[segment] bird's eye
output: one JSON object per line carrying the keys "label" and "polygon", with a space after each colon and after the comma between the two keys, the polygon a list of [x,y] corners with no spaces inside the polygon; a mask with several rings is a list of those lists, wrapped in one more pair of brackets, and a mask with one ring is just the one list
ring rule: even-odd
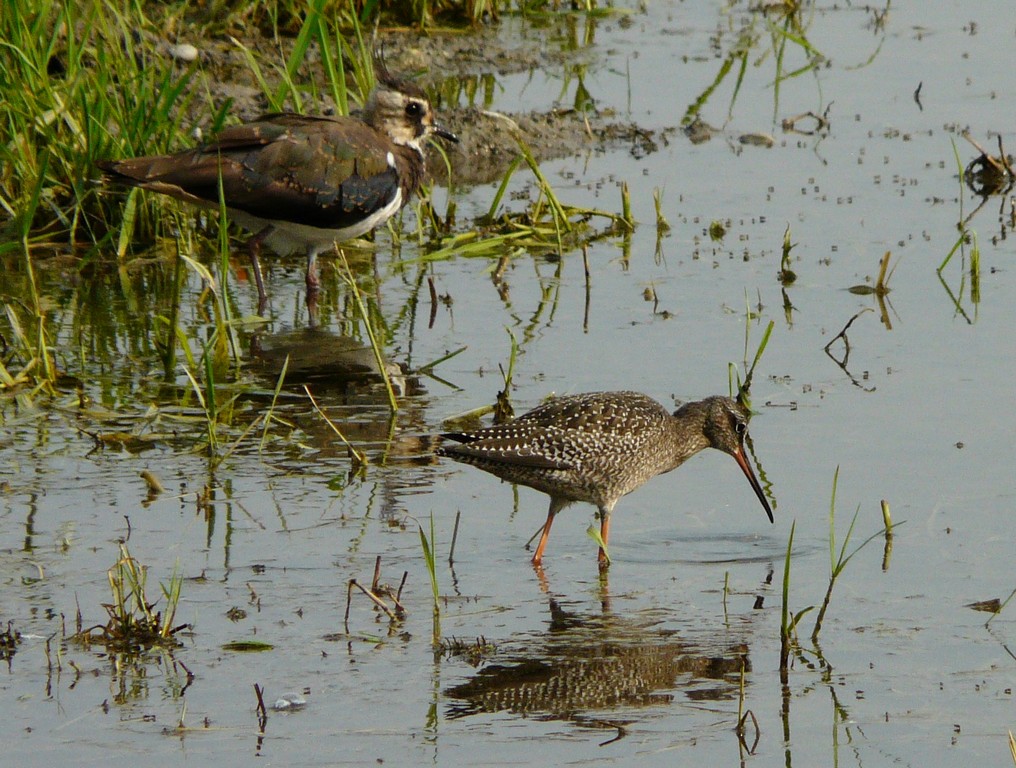
{"label": "bird's eye", "polygon": [[746,422],[739,420],[735,421],[735,430],[737,434],[743,436],[746,432],[747,426]]}
{"label": "bird's eye", "polygon": [[405,113],[408,117],[415,118],[423,114],[423,104],[413,101],[406,104]]}

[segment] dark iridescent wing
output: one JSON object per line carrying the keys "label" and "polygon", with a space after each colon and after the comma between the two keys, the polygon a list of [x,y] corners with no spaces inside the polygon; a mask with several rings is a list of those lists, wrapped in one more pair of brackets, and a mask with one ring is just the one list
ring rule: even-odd
{"label": "dark iridescent wing", "polygon": [[322,228],[339,229],[356,223],[392,202],[400,188],[393,157],[399,150],[367,125],[355,119],[310,117],[290,114],[274,114],[223,130],[215,140],[201,147],[176,154],[102,163],[98,166],[118,180],[194,202],[215,206],[218,202],[220,177],[227,206],[263,218],[289,221]]}

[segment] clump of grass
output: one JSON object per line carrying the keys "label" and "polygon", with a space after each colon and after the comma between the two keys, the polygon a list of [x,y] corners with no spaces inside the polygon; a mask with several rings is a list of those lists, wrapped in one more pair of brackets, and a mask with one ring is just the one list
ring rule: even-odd
{"label": "clump of grass", "polygon": [[[438,238],[422,260],[439,261],[452,257],[487,258],[502,262],[506,253],[541,253],[552,252],[560,256],[594,240],[613,235],[630,235],[633,224],[630,210],[625,214],[565,204],[557,195],[518,128],[514,123],[512,129],[521,158],[508,168],[486,214],[477,220],[478,226],[465,231]],[[537,195],[523,212],[498,212],[511,177],[524,161],[536,180]],[[606,229],[596,231],[589,222],[593,219],[607,219]]]}
{"label": "clump of grass", "polygon": [[1005,194],[1012,190],[1016,176],[1013,156],[1006,153],[1001,133],[997,137],[999,153],[996,157],[992,155],[968,133],[964,132],[963,137],[979,151],[979,155],[966,166],[961,175],[961,179],[965,181],[971,190],[983,197],[998,194]]}
{"label": "clump of grass", "polygon": [[793,284],[797,279],[796,273],[790,268],[791,252],[797,244],[791,242],[791,226],[788,224],[785,230],[782,243],[781,267],[777,277],[783,286],[787,286]]}
{"label": "clump of grass", "polygon": [[662,197],[662,191],[658,188],[654,188],[653,194],[657,233],[659,237],[669,232],[672,227],[663,212]]}
{"label": "clump of grass", "polygon": [[503,388],[498,392],[494,403],[481,406],[472,410],[448,418],[443,421],[443,426],[449,429],[457,429],[466,424],[473,424],[479,419],[493,412],[493,423],[500,424],[509,421],[514,417],[514,409],[511,403],[510,396],[515,365],[519,349],[518,341],[513,332],[510,328],[506,328],[511,343],[507,369],[499,363],[499,368],[504,384]]}
{"label": "clump of grass", "polygon": [[[587,528],[586,533],[598,546],[603,553],[605,566],[609,566],[612,562],[606,542],[604,542],[599,525],[591,523]],[[601,577],[605,572],[601,564]],[[599,520],[599,511],[595,515]],[[535,535],[530,540],[530,542],[537,537]]]}
{"label": "clump of grass", "polygon": [[0,633],[0,661],[4,661],[9,663],[17,651],[17,647],[22,641],[21,633],[14,629],[13,622],[8,621],[6,630]]}
{"label": "clump of grass", "polygon": [[187,624],[174,625],[175,617],[181,594],[183,578],[175,568],[168,585],[159,585],[165,604],[163,610],[156,610],[157,601],[150,601],[147,592],[148,568],[131,555],[125,542],[119,544],[119,559],[107,573],[113,600],[103,606],[109,617],[107,624],[80,631],[75,637],[84,643],[99,642],[119,650],[177,645],[175,634],[191,626]]}
{"label": "clump of grass", "polygon": [[228,349],[224,342],[223,335],[215,331],[205,345],[200,363],[203,369],[203,375],[200,380],[190,367],[185,367],[184,372],[191,385],[192,390],[204,415],[205,431],[208,455],[216,466],[225,458],[220,454],[219,426],[231,422],[233,405],[240,393],[238,390],[222,399],[217,384],[228,363]]}
{"label": "clump of grass", "polygon": [[[952,141],[954,157],[958,171],[960,189],[958,197],[959,203],[959,216],[957,224],[958,236],[951,248],[937,268],[937,274],[940,282],[954,304],[956,311],[964,317],[969,323],[973,322],[962,306],[968,272],[966,265],[967,246],[971,245],[969,273],[970,283],[970,300],[976,311],[980,298],[980,253],[976,231],[970,229],[968,225],[972,218],[977,214],[988,198],[984,198],[982,202],[969,216],[964,214],[964,181],[968,169],[964,169],[955,141]],[[957,252],[961,255],[962,262],[960,282],[958,289],[954,291],[946,282],[943,272]]]}
{"label": "clump of grass", "polygon": [[137,5],[100,0],[86,5],[53,1],[9,0],[0,19],[0,88],[6,96],[0,103],[0,124],[4,124],[6,140],[0,145],[0,197],[4,206],[31,236],[23,243],[26,250],[46,241],[101,238],[107,219],[94,182],[94,161],[112,155],[115,142],[123,149],[166,148],[182,136],[181,122],[195,91],[190,88],[196,65],[182,66],[168,56],[153,56],[137,32],[153,27]]}
{"label": "clump of grass", "polygon": [[[722,60],[714,78],[687,107],[681,122],[681,126],[689,126],[697,120],[705,107],[731,74],[735,72],[727,111],[728,119],[733,116],[736,101],[746,78],[752,72],[760,69],[763,62],[772,61],[772,73],[764,75],[771,84],[773,99],[773,122],[778,122],[780,90],[784,81],[795,79],[818,68],[827,58],[809,42],[808,33],[814,13],[813,4],[789,1],[771,3],[766,6],[766,12],[750,14],[748,25],[739,29],[736,35],[731,36],[728,49]],[[796,51],[799,62],[789,63],[790,51]]]}
{"label": "clump of grass", "polygon": [[848,290],[855,295],[874,295],[879,307],[880,317],[887,330],[892,330],[892,324],[887,310],[892,306],[888,299],[888,295],[891,289],[888,284],[899,263],[890,270],[888,269],[891,258],[891,251],[886,251],[880,261],[879,272],[874,285],[863,284],[851,286]]}
{"label": "clump of grass", "polygon": [[436,650],[450,658],[455,657],[465,659],[470,666],[475,667],[497,652],[497,645],[481,636],[472,641],[467,641],[456,637],[442,638]]}
{"label": "clump of grass", "polygon": [[635,221],[632,213],[631,206],[630,191],[626,181],[621,183],[621,195],[622,205],[620,225],[624,231],[629,233],[634,231],[635,227]]}

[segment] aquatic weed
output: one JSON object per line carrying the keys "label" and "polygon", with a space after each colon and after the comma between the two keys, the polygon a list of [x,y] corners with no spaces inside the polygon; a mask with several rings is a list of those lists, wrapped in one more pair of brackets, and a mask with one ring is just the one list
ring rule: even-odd
{"label": "aquatic weed", "polygon": [[118,561],[107,571],[112,598],[111,602],[103,605],[109,617],[107,624],[78,632],[74,638],[86,643],[97,641],[114,648],[126,650],[141,647],[177,645],[175,635],[183,629],[190,628],[189,624],[175,625],[175,616],[180,600],[183,577],[175,567],[168,584],[160,583],[159,587],[165,602],[163,610],[156,610],[157,601],[150,601],[147,592],[148,568],[131,555],[126,542],[120,542]]}

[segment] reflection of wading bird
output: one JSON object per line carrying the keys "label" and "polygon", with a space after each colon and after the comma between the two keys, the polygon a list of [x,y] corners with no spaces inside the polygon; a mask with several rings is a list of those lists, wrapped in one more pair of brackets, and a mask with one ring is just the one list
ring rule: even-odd
{"label": "reflection of wading bird", "polygon": [[[720,632],[714,641],[705,633],[696,641],[681,639],[677,633],[656,627],[660,617],[591,616],[565,610],[554,599],[550,600],[550,623],[542,635],[508,638],[507,648],[498,648],[493,660],[463,682],[445,690],[448,717],[453,720],[483,712],[507,711],[542,720],[557,719],[618,728],[621,739],[632,708],[665,705],[680,695],[691,701],[725,700],[736,697],[739,675],[752,669],[747,645],[730,641],[730,631]],[[612,711],[611,720],[602,720],[603,712]],[[468,653],[471,647],[467,644],[460,652]]]}
{"label": "reflection of wading bird", "polygon": [[432,134],[456,142],[458,137],[437,125],[430,102],[417,86],[392,78],[380,60],[376,62],[378,83],[359,117],[313,117],[287,113],[271,114],[224,130],[209,144],[175,154],[97,163],[111,181],[163,193],[206,208],[218,208],[221,194],[231,218],[256,235],[249,242],[249,253],[259,295],[259,312],[264,313],[267,303],[258,257],[262,241],[282,255],[303,249],[307,255],[307,301],[313,315],[319,286],[315,256],[342,242],[364,235],[396,213],[419,187],[425,174],[423,142]]}
{"label": "reflection of wading bird", "polygon": [[[731,455],[745,474],[770,519],[773,512],[745,455],[743,444],[749,413],[732,399],[718,396],[685,404],[672,414],[651,398],[634,392],[604,392],[560,397],[550,401],[508,423],[465,432],[443,434],[444,438],[461,443],[439,447],[438,454],[475,466],[506,481],[531,487],[551,496],[548,516],[532,562],[539,566],[555,515],[571,502],[582,501],[598,506],[603,544],[608,544],[610,515],[617,501],[656,475],[673,470],[699,451],[711,447]],[[602,547],[598,553],[601,569],[610,564]]]}

